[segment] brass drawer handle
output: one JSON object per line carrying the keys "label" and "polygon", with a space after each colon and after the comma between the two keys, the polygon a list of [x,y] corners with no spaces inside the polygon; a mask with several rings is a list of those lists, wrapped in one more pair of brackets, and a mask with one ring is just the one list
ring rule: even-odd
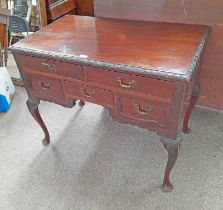
{"label": "brass drawer handle", "polygon": [[118,81],[121,87],[125,88],[129,88],[136,84],[136,81],[134,80],[129,81],[128,84],[124,84],[121,77],[117,77],[117,81]]}
{"label": "brass drawer handle", "polygon": [[41,64],[45,70],[52,71],[56,71],[57,69],[56,68],[56,64],[51,61],[45,60],[44,59],[41,63]]}
{"label": "brass drawer handle", "polygon": [[86,89],[82,88],[80,89],[80,93],[84,96],[88,98],[93,97],[95,94],[95,92],[88,93],[87,94]]}
{"label": "brass drawer handle", "polygon": [[148,115],[152,110],[152,109],[151,105],[147,105],[146,109],[144,110],[142,110],[139,104],[135,104],[136,109],[137,113],[144,115]]}
{"label": "brass drawer handle", "polygon": [[41,81],[40,85],[42,89],[47,90],[50,88],[50,84],[49,83],[45,84],[42,82]]}

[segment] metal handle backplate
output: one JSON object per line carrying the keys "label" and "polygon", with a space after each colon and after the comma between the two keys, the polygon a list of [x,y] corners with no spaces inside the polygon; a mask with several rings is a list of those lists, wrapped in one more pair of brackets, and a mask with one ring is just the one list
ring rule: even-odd
{"label": "metal handle backplate", "polygon": [[117,77],[117,81],[118,81],[121,87],[126,88],[130,88],[137,83],[135,82],[137,81],[133,80],[129,81],[128,84],[123,83],[123,79],[121,77]]}
{"label": "metal handle backplate", "polygon": [[142,110],[140,105],[139,104],[135,104],[135,106],[137,113],[144,115],[148,115],[152,110],[152,106],[151,105],[147,105],[145,110]]}
{"label": "metal handle backplate", "polygon": [[46,84],[42,82],[41,81],[40,85],[42,89],[47,90],[50,88],[50,84],[48,83]]}

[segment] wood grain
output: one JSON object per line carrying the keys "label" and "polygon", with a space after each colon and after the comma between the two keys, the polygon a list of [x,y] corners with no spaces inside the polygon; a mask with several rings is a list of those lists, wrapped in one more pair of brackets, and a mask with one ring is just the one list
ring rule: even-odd
{"label": "wood grain", "polygon": [[[169,154],[163,182],[163,190],[169,192],[174,188],[170,182],[169,177],[177,158],[178,148],[182,139],[181,135],[183,120],[185,113],[187,101],[198,73],[197,68],[208,35],[209,27],[198,25],[176,24],[118,20],[78,16],[65,16],[49,25],[40,31],[10,47],[22,76],[29,97],[27,104],[30,112],[39,124],[45,134],[43,144],[49,144],[50,140],[48,131],[38,111],[39,100],[46,100],[68,107],[72,107],[76,100],[81,100],[79,104],[84,105],[83,100],[102,105],[111,109],[114,119],[127,123],[134,124],[156,132],[163,136],[161,140]],[[189,120],[190,114],[187,114],[185,122]],[[189,113],[193,107],[189,106]]]}
{"label": "wood grain", "polygon": [[49,1],[48,1],[46,5],[47,5],[46,12],[47,10],[47,17],[48,21],[53,21],[59,18],[72,11],[76,8],[75,0],[59,0],[51,1],[53,0]]}
{"label": "wood grain", "polygon": [[93,16],[94,15],[93,0],[76,0],[77,12],[78,15],[80,15]]}
{"label": "wood grain", "polygon": [[[186,109],[184,101],[188,96],[193,84],[192,80],[196,77],[197,73],[196,69],[190,66],[195,66],[199,63],[199,59],[204,45],[208,27],[203,25],[193,25],[170,23],[160,23],[139,21],[135,21],[67,15],[63,17],[27,38],[22,40],[11,46],[14,56],[22,75],[29,75],[29,78],[24,77],[25,84],[28,91],[31,91],[31,96],[65,105],[70,104],[68,99],[79,99],[101,104],[105,103],[111,107],[112,103],[108,94],[108,99],[105,91],[111,91],[114,95],[114,101],[113,105],[115,118],[122,119],[121,114],[120,104],[128,104],[128,99],[123,101],[120,96],[123,94],[131,98],[139,104],[138,109],[139,113],[148,112],[146,104],[150,101],[158,109],[154,108],[157,119],[162,121],[160,125],[152,127],[169,138],[176,139],[179,134]],[[132,106],[124,109],[126,114],[128,113],[132,116],[134,110]],[[147,128],[147,123],[139,123],[137,119],[135,123],[136,124]],[[134,123],[134,119],[129,120],[128,116],[127,122]],[[164,108],[162,112],[159,104]],[[92,92],[97,95],[92,97]],[[163,113],[161,119],[159,113]],[[66,96],[64,101],[62,95]],[[187,77],[188,73],[192,76]],[[128,67],[133,68],[125,70]],[[166,115],[169,116],[167,121]],[[163,122],[166,127],[163,127]]]}
{"label": "wood grain", "polygon": [[4,41],[5,31],[4,33],[5,29],[5,26],[1,24],[0,25],[0,41],[2,48],[4,45]]}
{"label": "wood grain", "polygon": [[[135,67],[147,70],[151,69],[157,72],[161,72],[165,74],[170,73],[176,75],[187,76],[190,70],[191,63],[201,41],[205,35],[208,27],[204,26],[179,24],[147,22],[119,20],[113,20],[102,18],[96,18],[70,15],[68,15],[49,25],[38,32],[32,35],[32,38],[22,40],[13,46],[17,48],[35,49],[37,51],[46,52],[56,52],[56,54],[78,57],[84,56],[91,61],[99,61],[112,64],[121,64],[131,67]],[[138,33],[132,33],[133,29]]]}
{"label": "wood grain", "polygon": [[200,67],[201,71],[200,75],[201,91],[199,102],[200,105],[221,109],[223,109],[223,96],[222,92],[223,88],[223,70],[222,72],[223,61],[222,57],[223,51],[223,5],[222,0],[180,0],[130,0],[132,1],[124,0],[116,1],[118,0],[94,0],[95,12],[95,16],[102,17],[109,17],[123,19],[144,20],[153,21],[186,23],[199,24],[209,24],[212,28],[212,32],[209,38],[208,42]]}

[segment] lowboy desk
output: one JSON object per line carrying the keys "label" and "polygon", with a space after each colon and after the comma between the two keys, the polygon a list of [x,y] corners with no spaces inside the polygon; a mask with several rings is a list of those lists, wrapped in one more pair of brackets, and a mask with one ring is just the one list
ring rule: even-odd
{"label": "lowboy desk", "polygon": [[79,105],[83,106],[86,101],[101,105],[111,110],[113,118],[126,123],[134,124],[147,129],[155,131],[160,135],[160,139],[168,153],[168,158],[162,187],[163,191],[171,191],[173,187],[169,180],[170,173],[176,161],[180,144],[182,139],[181,132],[189,133],[188,122],[191,113],[199,93],[198,74],[198,64],[210,30],[209,26],[149,22],[131,21],[67,15],[32,35],[10,47],[22,76],[29,97],[27,104],[29,111],[41,127],[45,134],[43,144],[46,145],[50,143],[49,133],[38,111],[38,106],[41,100],[57,103],[65,107],[73,107],[76,100],[80,100]]}

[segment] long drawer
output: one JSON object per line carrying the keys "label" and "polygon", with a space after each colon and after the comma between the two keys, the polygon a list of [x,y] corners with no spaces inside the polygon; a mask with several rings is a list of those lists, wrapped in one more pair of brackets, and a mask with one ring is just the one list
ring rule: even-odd
{"label": "long drawer", "polygon": [[90,86],[68,81],[65,81],[64,83],[65,93],[67,97],[73,96],[75,99],[79,99],[97,104],[102,105],[106,107],[111,108],[113,107],[113,95],[111,91],[100,88]]}
{"label": "long drawer", "polygon": [[84,78],[82,68],[80,65],[78,65],[70,63],[62,62],[54,60],[37,57],[26,56],[24,55],[20,55],[20,61],[19,63],[22,67],[23,71],[34,71],[38,72],[38,71],[42,72],[46,72],[52,74],[69,77],[72,78],[80,80],[84,80]]}
{"label": "long drawer", "polygon": [[167,99],[172,99],[174,91],[174,84],[173,82],[160,80],[146,77],[134,75],[118,72],[108,70],[100,69],[89,67],[82,67],[85,69],[86,73],[87,81],[93,83],[101,85],[108,86],[121,89],[123,90],[127,90],[139,92],[144,94],[149,95],[155,96]]}

